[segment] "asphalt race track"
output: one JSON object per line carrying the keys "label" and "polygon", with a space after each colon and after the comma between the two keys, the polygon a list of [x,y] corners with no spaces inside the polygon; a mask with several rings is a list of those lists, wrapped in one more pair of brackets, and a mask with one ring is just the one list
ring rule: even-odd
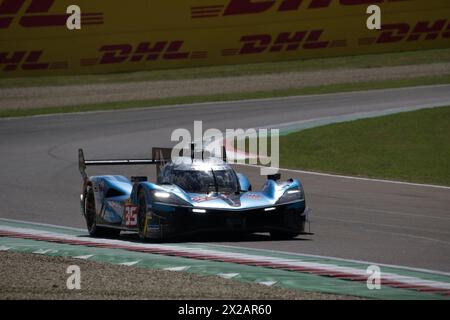
{"label": "asphalt race track", "polygon": [[[193,120],[203,120],[204,128],[241,128],[275,126],[293,122],[409,107],[424,107],[450,105],[450,85],[352,93],[346,93],[259,100],[200,104],[134,110],[46,116],[0,120],[0,163],[1,167],[0,192],[0,217],[84,228],[84,221],[80,214],[79,203],[81,180],[77,167],[77,148],[84,147],[87,158],[149,157],[152,146],[171,146],[170,135],[176,127],[192,130]],[[284,178],[299,177],[305,185],[308,205],[313,209],[313,234],[289,241],[273,241],[265,234],[230,240],[218,238],[199,237],[196,241],[338,257],[437,270],[450,272],[450,188],[442,188],[353,179],[297,172],[282,171]],[[241,166],[240,171],[249,175],[256,190],[266,178],[259,175],[259,168]],[[139,167],[131,171],[145,170],[152,177],[154,169]]]}

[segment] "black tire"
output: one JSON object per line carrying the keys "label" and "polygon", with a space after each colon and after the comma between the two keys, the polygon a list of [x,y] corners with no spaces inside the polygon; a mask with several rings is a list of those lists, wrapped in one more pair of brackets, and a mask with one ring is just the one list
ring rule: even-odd
{"label": "black tire", "polygon": [[90,236],[95,237],[115,238],[119,236],[120,232],[120,229],[109,228],[101,227],[97,226],[96,211],[94,195],[94,190],[90,187],[88,187],[85,193],[84,202],[84,210],[87,227]]}
{"label": "black tire", "polygon": [[272,239],[277,240],[289,240],[294,238],[298,236],[300,234],[298,233],[289,232],[279,231],[271,231],[270,234]]}
{"label": "black tire", "polygon": [[141,189],[138,194],[138,234],[141,241],[147,241],[146,235],[145,232],[145,227],[147,211],[147,202],[144,190]]}

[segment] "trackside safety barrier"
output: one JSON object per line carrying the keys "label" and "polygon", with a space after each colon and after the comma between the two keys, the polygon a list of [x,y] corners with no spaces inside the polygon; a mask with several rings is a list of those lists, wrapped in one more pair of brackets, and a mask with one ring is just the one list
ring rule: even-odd
{"label": "trackside safety barrier", "polygon": [[[101,73],[255,62],[365,54],[450,47],[450,1],[446,0],[213,0],[136,0],[130,1],[78,0],[0,0],[0,77],[64,74]],[[368,30],[366,26],[366,8],[371,4],[377,4],[382,10],[382,30]],[[68,30],[66,8],[74,3],[81,8],[81,30]]]}

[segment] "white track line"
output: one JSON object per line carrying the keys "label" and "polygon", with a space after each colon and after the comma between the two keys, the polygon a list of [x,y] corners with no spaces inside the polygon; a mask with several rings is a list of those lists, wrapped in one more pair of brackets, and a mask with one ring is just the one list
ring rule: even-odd
{"label": "white track line", "polygon": [[87,232],[86,229],[70,227],[58,225],[42,223],[35,222],[29,221],[21,220],[6,218],[0,218],[0,221],[6,221],[6,222],[31,224],[32,225],[47,227],[57,228],[75,231],[79,231],[85,233]]}
{"label": "white track line", "polygon": [[[435,188],[439,189],[450,190],[450,186],[444,186],[428,184],[413,183],[400,181],[383,179],[369,178],[350,176],[341,175],[337,174],[323,173],[318,172],[301,170],[293,169],[286,169],[280,168],[279,170],[281,171],[299,173],[303,174],[321,176],[337,178],[353,180],[365,181],[372,182],[385,183],[411,186],[420,187]],[[260,165],[245,164],[237,164],[240,165],[259,168],[264,167]]]}

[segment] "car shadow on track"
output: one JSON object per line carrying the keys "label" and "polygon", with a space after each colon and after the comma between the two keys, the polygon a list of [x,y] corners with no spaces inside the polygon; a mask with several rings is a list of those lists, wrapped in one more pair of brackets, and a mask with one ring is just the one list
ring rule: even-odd
{"label": "car shadow on track", "polygon": [[[250,234],[228,233],[203,233],[199,234],[178,237],[161,241],[162,240],[150,240],[146,242],[163,243],[174,243],[172,244],[181,243],[221,243],[226,242],[230,243],[247,242],[259,242],[298,241],[312,241],[312,239],[307,238],[303,236],[314,235],[311,233],[307,234],[303,234],[294,238],[288,239],[275,239],[271,237],[268,233],[254,233]],[[133,242],[143,242],[138,238],[137,234],[131,233],[122,233],[119,239],[121,240]]]}

